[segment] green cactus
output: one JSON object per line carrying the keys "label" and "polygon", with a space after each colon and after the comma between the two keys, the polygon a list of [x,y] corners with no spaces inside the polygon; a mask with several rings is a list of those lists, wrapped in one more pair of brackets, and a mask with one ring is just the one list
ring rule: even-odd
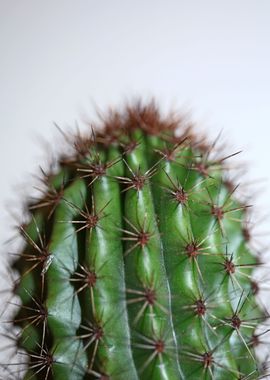
{"label": "green cactus", "polygon": [[15,283],[15,292],[21,297],[22,303],[13,323],[21,328],[18,346],[28,370],[20,378],[27,379],[41,379],[74,380],[88,379],[137,380],[258,379],[261,373],[254,347],[258,340],[255,330],[267,315],[256,303],[251,275],[259,260],[250,251],[245,223],[248,206],[234,195],[236,188],[226,178],[225,160],[231,156],[213,158],[215,144],[209,145],[195,135],[192,128],[184,128],[181,122],[172,116],[162,117],[154,103],[128,107],[121,113],[111,113],[104,121],[102,131],[90,131],[87,136],[76,135],[72,141],[74,152],[60,159],[57,173],[42,174],[46,189],[41,199],[28,203],[32,221],[20,227],[20,231],[25,240],[25,246],[14,266],[21,274],[20,280]]}

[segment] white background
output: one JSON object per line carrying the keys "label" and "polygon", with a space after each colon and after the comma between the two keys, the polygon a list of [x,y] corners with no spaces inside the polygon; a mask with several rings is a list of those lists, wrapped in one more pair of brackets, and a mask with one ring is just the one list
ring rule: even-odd
{"label": "white background", "polygon": [[[14,234],[13,220],[10,214],[20,210],[24,194],[28,193],[35,182],[30,173],[36,172],[39,164],[45,161],[46,151],[40,137],[44,136],[54,150],[58,150],[58,133],[53,125],[53,120],[64,129],[68,126],[74,126],[76,120],[83,128],[83,119],[94,114],[95,105],[105,110],[108,105],[121,105],[124,100],[140,96],[147,98],[154,95],[164,107],[174,106],[190,112],[201,130],[207,131],[210,136],[216,136],[222,129],[224,138],[228,143],[228,154],[243,149],[240,160],[247,163],[249,173],[247,181],[240,176],[236,178],[237,182],[253,182],[246,189],[250,196],[255,196],[253,203],[258,204],[258,216],[269,215],[270,209],[270,131],[270,0],[187,1],[157,0],[100,0],[96,1],[70,0],[0,0],[0,161],[1,169],[0,204],[0,226],[1,260],[9,249],[3,242]],[[269,221],[265,220],[262,229],[270,231]]]}

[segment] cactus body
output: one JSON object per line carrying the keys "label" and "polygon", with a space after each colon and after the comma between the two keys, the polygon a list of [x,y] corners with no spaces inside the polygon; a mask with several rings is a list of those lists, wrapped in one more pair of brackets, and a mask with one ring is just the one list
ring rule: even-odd
{"label": "cactus body", "polygon": [[[235,188],[228,185],[224,175],[224,159],[212,159],[213,146],[204,146],[189,129],[184,130],[170,117],[162,119],[156,107],[151,105],[126,108],[124,114],[113,114],[106,120],[102,131],[87,137],[74,138],[75,153],[60,160],[58,173],[45,176],[47,191],[43,198],[29,204],[32,216],[30,224],[19,227],[26,243],[24,249],[14,266],[22,275],[15,288],[22,300],[22,305],[13,322],[21,327],[20,350],[26,350],[27,371],[23,379],[45,379],[76,380],[89,379],[138,380],[257,379],[259,372],[253,346],[256,325],[263,319],[263,313],[257,305],[252,289],[251,273],[257,262],[249,248],[244,227],[247,206],[234,197]],[[181,133],[176,137],[176,129]]]}

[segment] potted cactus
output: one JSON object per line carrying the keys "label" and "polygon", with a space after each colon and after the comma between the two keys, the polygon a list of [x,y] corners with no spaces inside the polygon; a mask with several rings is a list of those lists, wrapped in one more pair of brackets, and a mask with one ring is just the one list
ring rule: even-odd
{"label": "potted cactus", "polygon": [[255,296],[259,286],[251,278],[254,269],[259,263],[249,245],[250,234],[246,224],[249,205],[234,196],[237,186],[228,180],[225,163],[233,154],[215,155],[216,145],[203,141],[193,128],[183,126],[180,120],[171,115],[162,117],[155,103],[139,104],[126,107],[124,111],[110,113],[104,120],[101,130],[89,129],[89,134],[66,137],[72,148],[72,152],[61,157],[57,169],[51,172],[42,172],[42,182],[47,187],[40,198],[29,202],[30,221],[18,228],[26,243],[13,265],[21,276],[14,284],[14,291],[22,300],[12,323],[21,329],[16,338],[24,366],[18,378],[31,379],[81,380],[86,379],[139,380],[257,379],[264,374],[254,349],[259,340],[256,329],[268,314],[258,306]]}

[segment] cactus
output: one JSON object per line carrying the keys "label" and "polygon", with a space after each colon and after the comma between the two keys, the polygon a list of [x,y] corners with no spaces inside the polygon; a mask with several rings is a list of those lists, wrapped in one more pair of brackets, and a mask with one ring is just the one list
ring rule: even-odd
{"label": "cactus", "polygon": [[20,273],[20,279],[14,283],[14,292],[20,296],[22,303],[13,320],[14,326],[19,326],[18,349],[21,354],[25,372],[19,372],[22,379],[43,379],[76,380],[87,379],[138,380],[257,379],[260,375],[260,364],[254,349],[259,340],[255,329],[266,317],[266,312],[259,307],[255,298],[257,286],[251,279],[253,269],[259,263],[249,246],[249,234],[245,224],[249,206],[234,195],[237,188],[227,178],[225,162],[234,154],[217,158],[215,154],[216,144],[209,145],[173,115],[161,116],[157,106],[153,103],[127,106],[123,112],[111,112],[103,121],[103,129],[93,131],[90,127],[87,135],[65,136],[73,148],[72,152],[60,158],[57,170],[50,173],[42,172],[42,180],[46,187],[41,198],[29,202],[30,222],[20,226],[20,232],[26,242],[13,267]]}

